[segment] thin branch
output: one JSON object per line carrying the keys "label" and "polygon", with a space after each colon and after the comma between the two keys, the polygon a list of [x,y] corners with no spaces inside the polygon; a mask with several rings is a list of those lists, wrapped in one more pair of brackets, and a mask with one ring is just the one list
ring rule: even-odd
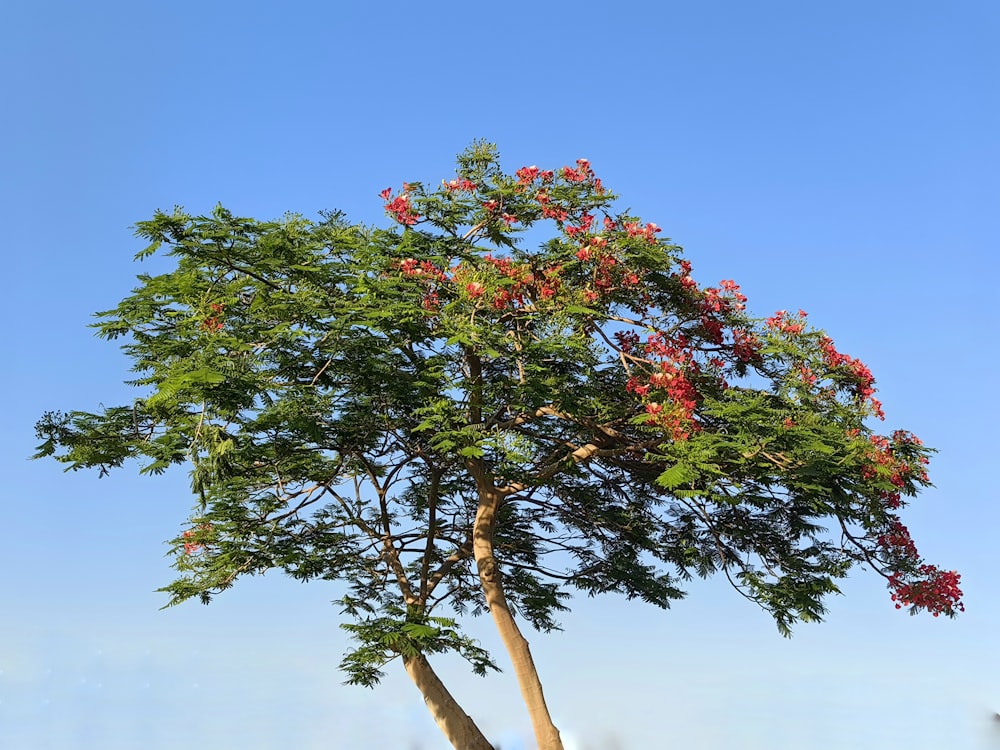
{"label": "thin branch", "polygon": [[428,582],[430,559],[434,548],[437,520],[437,509],[438,493],[440,482],[440,473],[431,466],[431,485],[428,492],[428,517],[427,534],[421,567],[420,584],[420,604],[425,605],[429,593]]}
{"label": "thin branch", "polygon": [[335,357],[331,356],[325,363],[313,378],[309,385],[314,386],[318,380],[333,361]]}
{"label": "thin branch", "polygon": [[842,529],[842,533],[861,554],[875,572],[890,581],[890,576],[883,571],[883,566],[872,555],[867,548],[860,543],[848,530],[844,521],[839,515],[838,520]]}
{"label": "thin branch", "polygon": [[406,572],[400,560],[398,551],[394,545],[394,538],[387,500],[388,485],[393,481],[393,477],[409,462],[409,458],[394,467],[387,476],[384,484],[380,484],[373,467],[364,458],[359,457],[378,497],[380,508],[380,515],[383,528],[381,536],[383,547],[383,558],[395,575],[401,591],[407,604],[416,603]]}
{"label": "thin branch", "polygon": [[485,227],[487,222],[485,221],[480,222],[472,227],[468,231],[461,239],[462,241],[466,241],[475,234]]}
{"label": "thin branch", "polygon": [[448,557],[441,564],[430,577],[427,584],[427,596],[431,595],[441,580],[445,578],[454,566],[464,560],[471,558],[473,554],[473,546],[471,538],[466,540],[464,544]]}

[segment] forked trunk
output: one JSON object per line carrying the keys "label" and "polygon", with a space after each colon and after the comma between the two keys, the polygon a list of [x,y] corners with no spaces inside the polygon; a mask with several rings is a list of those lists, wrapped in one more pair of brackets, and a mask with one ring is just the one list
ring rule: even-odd
{"label": "forked trunk", "polygon": [[493,551],[493,540],[497,513],[501,499],[500,494],[490,488],[480,487],[480,500],[475,522],[473,541],[475,558],[481,583],[488,607],[504,645],[512,661],[515,674],[532,723],[538,750],[563,750],[560,734],[550,717],[537,671],[532,659],[528,643],[519,630],[508,605]]}
{"label": "forked trunk", "polygon": [[407,672],[424,697],[425,702],[439,727],[456,750],[495,750],[469,716],[463,710],[438,677],[423,654],[411,657],[403,657],[404,666]]}

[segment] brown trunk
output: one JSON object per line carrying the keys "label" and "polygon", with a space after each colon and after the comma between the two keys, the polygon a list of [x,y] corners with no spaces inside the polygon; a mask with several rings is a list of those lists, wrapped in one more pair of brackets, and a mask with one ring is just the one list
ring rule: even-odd
{"label": "brown trunk", "polygon": [[[502,641],[510,657],[519,686],[532,723],[538,750],[564,750],[560,736],[549,714],[538,675],[529,650],[529,645],[517,626],[508,605],[494,555],[493,542],[497,515],[503,496],[486,470],[481,459],[469,458],[465,463],[478,488],[479,500],[473,531],[473,550],[482,587],[488,607]],[[481,362],[476,352],[466,346],[465,352],[469,370],[470,389],[469,396],[469,423],[476,425],[482,425],[482,369]]]}
{"label": "brown trunk", "polygon": [[438,677],[423,654],[412,657],[403,656],[403,662],[407,672],[424,697],[425,702],[439,727],[456,750],[495,750],[472,720],[456,701]]}
{"label": "brown trunk", "polygon": [[532,723],[538,750],[564,750],[559,732],[551,720],[535,665],[530,654],[529,645],[517,626],[507,602],[493,552],[493,539],[497,513],[502,497],[495,489],[480,486],[480,500],[474,527],[474,554],[482,586],[488,607],[506,649],[511,658],[515,674]]}

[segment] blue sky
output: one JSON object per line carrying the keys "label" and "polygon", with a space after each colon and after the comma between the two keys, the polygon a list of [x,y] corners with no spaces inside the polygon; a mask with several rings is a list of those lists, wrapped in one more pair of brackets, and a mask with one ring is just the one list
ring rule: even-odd
{"label": "blue sky", "polygon": [[[822,625],[800,626],[791,641],[781,640],[769,618],[715,579],[700,584],[669,613],[611,598],[578,601],[561,634],[530,637],[551,707],[571,750],[690,748],[1000,747],[1000,727],[988,722],[1000,705],[1000,578],[994,550],[1000,519],[994,473],[997,453],[997,199],[1000,194],[1000,7],[992,2],[634,2],[465,3],[59,2],[9,0],[0,11],[0,204],[8,283],[2,299],[6,358],[0,381],[8,397],[2,434],[4,544],[0,548],[0,746],[22,749],[174,747],[180,742],[220,748],[448,748],[400,667],[374,692],[343,686],[335,668],[347,643],[334,607],[335,587],[271,578],[247,580],[212,603],[158,611],[166,599],[152,590],[173,579],[163,544],[184,522],[191,504],[184,474],[147,480],[125,470],[103,479],[24,459],[34,450],[33,423],[45,409],[91,409],[128,399],[126,360],[86,328],[94,311],[112,307],[134,284],[132,224],[176,203],[197,214],[220,202],[238,213],[262,218],[338,207],[356,221],[384,222],[378,192],[388,185],[453,176],[453,157],[476,137],[495,141],[509,170],[531,163],[552,169],[584,156],[627,206],[685,247],[701,282],[736,279],[758,313],[800,308],[876,373],[890,428],[906,427],[940,450],[930,467],[934,483],[905,517],[925,557],[962,573],[968,612],[957,621],[908,617],[893,610],[880,578],[857,572]],[[435,663],[472,716],[507,750],[532,746],[510,671],[484,681],[444,658]],[[492,624],[470,622],[470,632],[493,646]]]}

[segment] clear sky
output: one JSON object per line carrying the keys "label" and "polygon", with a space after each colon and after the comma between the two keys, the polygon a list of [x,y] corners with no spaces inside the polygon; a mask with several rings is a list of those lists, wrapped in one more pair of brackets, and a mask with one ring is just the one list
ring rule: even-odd
{"label": "clear sky", "polygon": [[[0,10],[0,208],[7,287],[2,297],[5,405],[1,437],[3,539],[0,554],[0,747],[14,750],[217,748],[389,748],[443,750],[447,745],[399,665],[376,691],[342,686],[336,666],[346,645],[329,583],[302,585],[276,576],[244,581],[206,607],[193,603],[165,611],[155,589],[173,579],[163,540],[175,536],[191,506],[184,473],[143,481],[126,469],[104,479],[25,459],[34,449],[33,423],[45,409],[91,409],[128,400],[126,360],[86,328],[92,312],[112,307],[134,284],[132,224],[177,203],[198,214],[221,202],[239,214],[266,218],[338,207],[356,221],[385,222],[377,193],[388,185],[453,177],[453,156],[476,138],[495,141],[509,170],[529,163],[552,169],[584,156],[630,208],[685,247],[700,282],[736,279],[759,314],[799,307],[876,373],[890,428],[906,427],[940,450],[930,468],[936,486],[918,499],[905,517],[925,557],[962,573],[968,612],[958,620],[907,617],[893,609],[881,578],[858,570],[831,604],[827,623],[799,627],[792,641],[781,639],[769,618],[715,579],[699,584],[671,612],[609,598],[578,601],[561,634],[529,636],[553,712],[571,750],[843,748],[1000,748],[1000,647],[1000,585],[997,560],[998,368],[996,293],[1000,175],[1000,6],[994,0],[678,1],[425,2],[62,2],[7,0]],[[471,715],[506,750],[531,748],[527,721],[511,672],[481,680],[445,658],[435,663]],[[492,646],[492,622],[480,619],[468,630]]]}

